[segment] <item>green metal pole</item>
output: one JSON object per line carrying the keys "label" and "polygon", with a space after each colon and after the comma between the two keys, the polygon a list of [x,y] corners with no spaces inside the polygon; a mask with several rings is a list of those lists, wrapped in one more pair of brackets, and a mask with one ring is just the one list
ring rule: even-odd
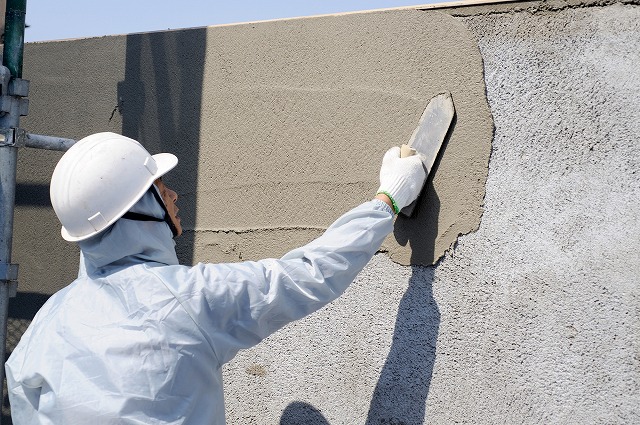
{"label": "green metal pole", "polygon": [[[9,299],[12,291],[12,282],[17,281],[17,265],[11,265],[12,236],[15,200],[17,153],[18,148],[14,145],[0,145],[0,275],[0,330],[0,358],[2,362],[0,369],[0,384],[4,383],[4,362],[6,354],[6,343]],[[26,0],[7,0],[5,19],[5,26],[3,60],[3,65],[10,72],[10,80],[21,79],[23,59]],[[0,129],[14,129],[19,127],[20,112],[19,100],[16,96],[8,95],[8,87],[3,87],[3,95],[11,106],[0,114]],[[0,399],[4,399],[3,390],[0,390]]]}
{"label": "green metal pole", "polygon": [[16,78],[22,78],[22,73],[24,42],[25,19],[26,11],[26,0],[7,0],[5,24],[3,63],[10,71],[12,76]]}

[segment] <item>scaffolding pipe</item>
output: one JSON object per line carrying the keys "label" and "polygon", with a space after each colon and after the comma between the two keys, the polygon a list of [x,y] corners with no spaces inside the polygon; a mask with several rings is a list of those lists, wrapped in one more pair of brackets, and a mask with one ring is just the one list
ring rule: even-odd
{"label": "scaffolding pipe", "polygon": [[[11,264],[12,237],[15,199],[17,156],[17,145],[5,143],[0,145],[0,344],[0,357],[3,361],[0,370],[0,383],[4,382],[4,362],[6,354],[6,346],[8,311],[8,304],[17,280],[17,265]],[[3,60],[3,66],[9,70],[11,79],[20,79],[22,75],[26,5],[26,0],[7,0],[5,19],[5,26]],[[18,96],[9,95],[8,85],[2,87],[2,95],[8,99],[6,107],[0,115],[0,129],[18,128],[21,111],[21,102]],[[3,400],[5,394],[0,393]]]}
{"label": "scaffolding pipe", "polygon": [[43,149],[61,151],[65,151],[69,149],[76,141],[72,139],[68,139],[59,137],[42,135],[29,133],[26,133],[24,142],[26,147]]}

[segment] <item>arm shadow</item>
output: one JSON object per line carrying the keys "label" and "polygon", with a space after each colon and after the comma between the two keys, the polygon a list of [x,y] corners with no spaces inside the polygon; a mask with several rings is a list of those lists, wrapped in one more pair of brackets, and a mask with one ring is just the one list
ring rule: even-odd
{"label": "arm shadow", "polygon": [[455,114],[421,195],[418,199],[414,214],[410,217],[399,215],[394,227],[395,240],[402,246],[410,245],[411,251],[412,274],[408,288],[400,302],[390,351],[383,367],[372,397],[366,421],[366,425],[391,424],[398,425],[423,424],[425,420],[426,406],[435,362],[437,341],[440,323],[440,311],[434,298],[432,288],[435,270],[435,242],[438,235],[438,219],[441,207],[439,198],[433,184],[433,176],[437,170],[457,122]]}
{"label": "arm shadow", "polygon": [[425,419],[425,406],[429,392],[435,360],[437,339],[439,330],[440,314],[437,304],[433,297],[432,286],[435,268],[413,266],[408,289],[401,300],[395,326],[391,349],[382,370],[373,394],[366,422],[367,425],[390,424],[400,425],[423,424]]}
{"label": "arm shadow", "polygon": [[[391,348],[384,365],[374,391],[365,423],[369,425],[406,425],[423,424],[425,419],[425,406],[429,391],[435,360],[437,340],[440,322],[440,313],[436,302],[433,297],[432,286],[435,271],[434,267],[413,266],[408,288],[400,301]],[[329,425],[328,421],[317,408],[305,402],[296,401],[288,405],[281,415],[279,425]]]}

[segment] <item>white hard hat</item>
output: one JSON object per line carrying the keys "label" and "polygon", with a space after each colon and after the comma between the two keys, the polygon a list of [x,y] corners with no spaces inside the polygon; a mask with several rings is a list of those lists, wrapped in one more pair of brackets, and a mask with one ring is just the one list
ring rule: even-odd
{"label": "white hard hat", "polygon": [[126,213],[144,194],[155,180],[174,168],[178,161],[175,155],[168,153],[152,155],[137,141],[115,133],[105,132],[91,135],[79,140],[62,156],[53,173],[50,188],[50,195],[53,208],[62,225],[61,234],[66,241],[80,241],[95,235],[108,227]]}

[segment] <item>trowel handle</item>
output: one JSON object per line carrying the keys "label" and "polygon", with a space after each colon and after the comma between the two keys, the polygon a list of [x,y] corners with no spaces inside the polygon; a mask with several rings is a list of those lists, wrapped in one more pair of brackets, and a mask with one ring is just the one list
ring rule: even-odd
{"label": "trowel handle", "polygon": [[415,155],[416,154],[416,150],[412,148],[408,145],[406,144],[402,144],[401,147],[400,157],[403,158]]}

